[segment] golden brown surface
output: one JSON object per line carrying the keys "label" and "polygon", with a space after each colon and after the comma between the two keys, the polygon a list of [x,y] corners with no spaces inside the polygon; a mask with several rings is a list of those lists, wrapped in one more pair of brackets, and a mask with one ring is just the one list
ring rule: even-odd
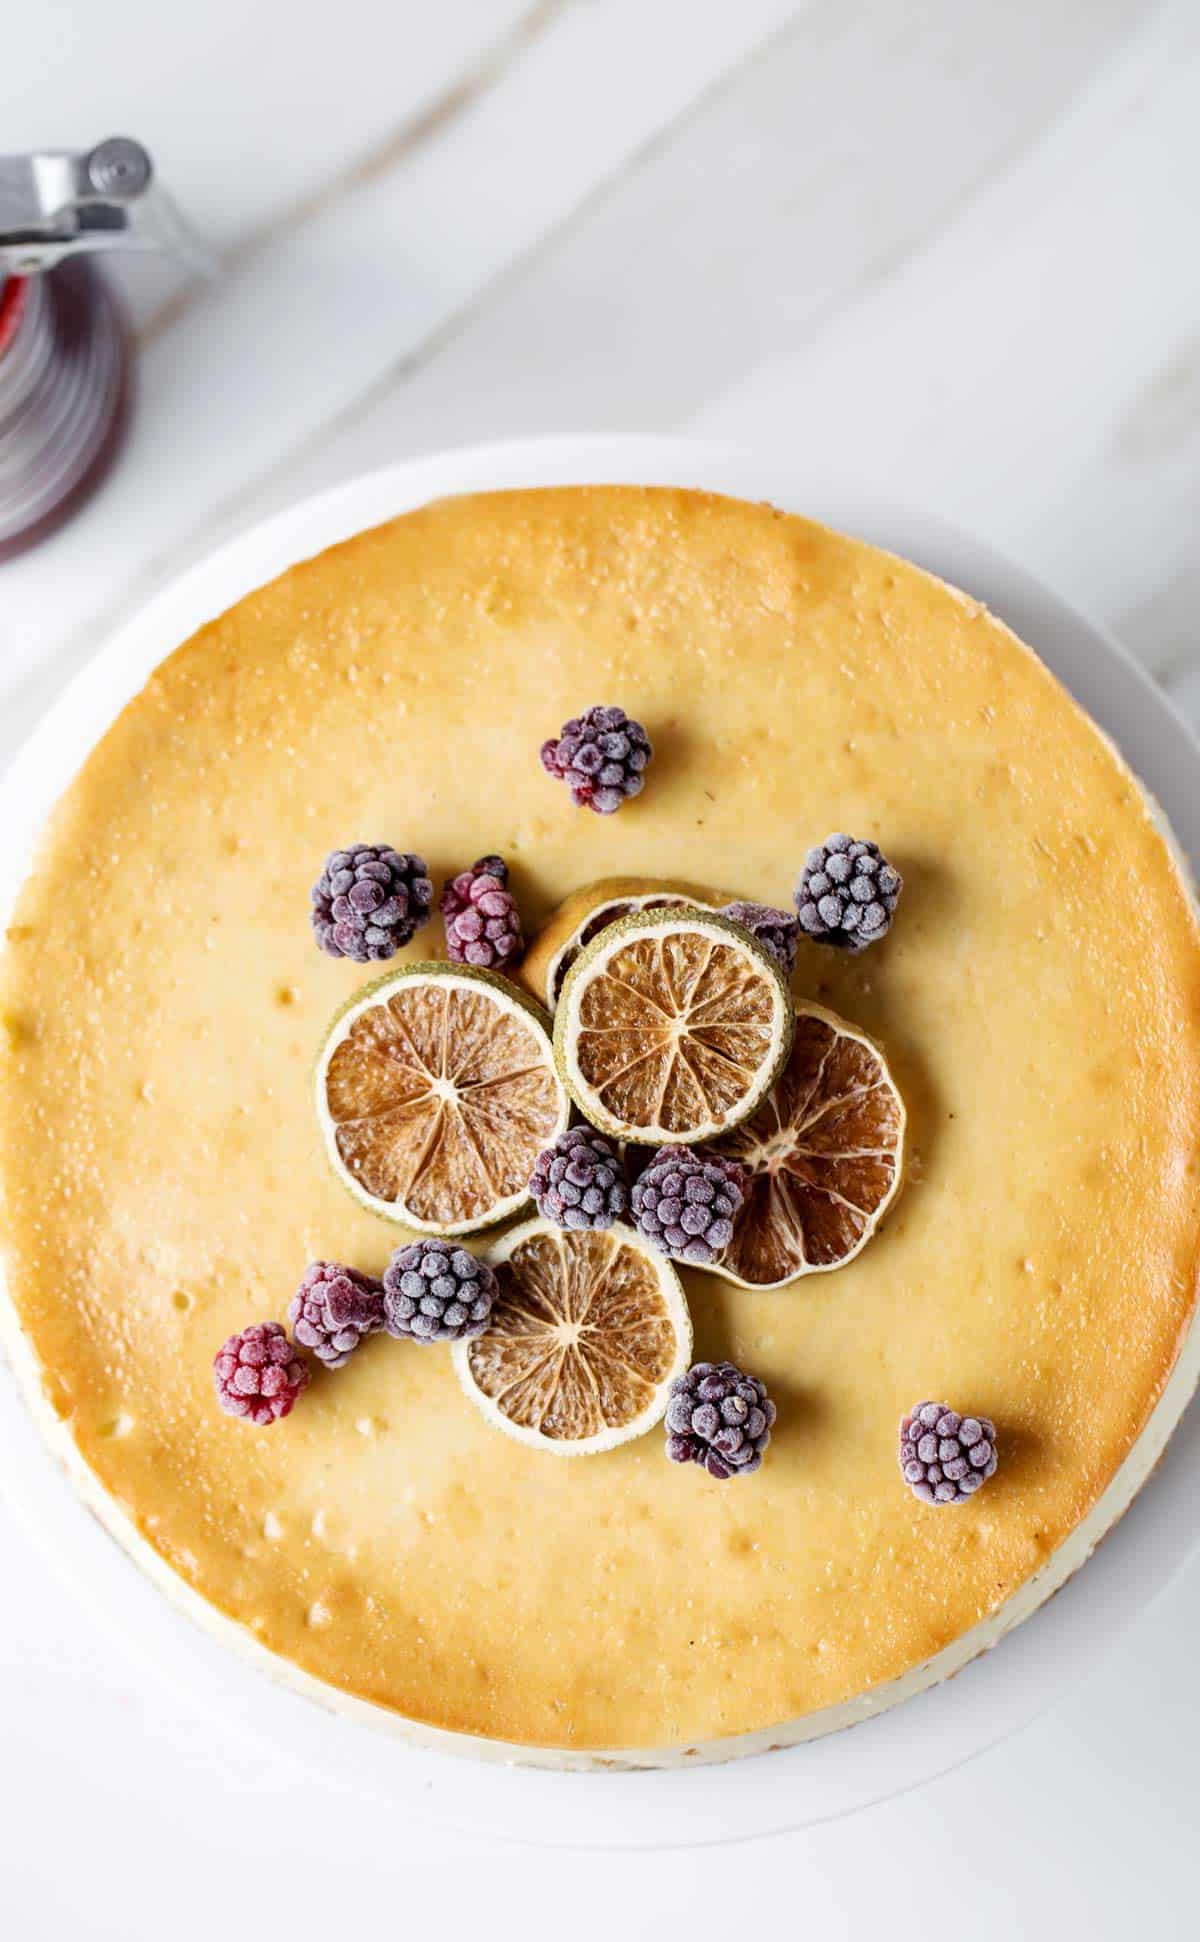
{"label": "golden brown surface", "polygon": [[[589,489],[438,504],[305,564],[203,631],[164,666],[97,749],[59,810],[11,929],[2,990],[7,1046],[0,1129],[9,1264],[22,1318],[84,1457],[149,1540],[198,1591],[315,1675],[437,1725],[537,1744],[655,1746],[725,1735],[822,1708],[916,1665],[1001,1603],[1089,1509],[1145,1423],[1192,1311],[1197,1274],[1200,952],[1186,897],[1132,778],[1044,669],[978,607],[895,560],[763,508],[673,492]],[[382,1267],[397,1232],[355,1205],[326,1167],[310,1101],[310,1065],[331,1013],[369,972],[320,957],[308,935],[308,890],[328,849],[356,837],[420,850],[437,880],[487,850],[507,854],[529,928],[576,884],[618,873],[682,877],[785,903],[806,846],[840,827],[880,840],[907,882],[892,937],[858,959],[803,945],[795,984],[881,1039],[909,1110],[910,1177],[883,1230],[847,1268],[765,1294],[687,1275],[700,1355],[744,1361],[777,1397],[780,1425],[761,1473],[725,1486],[664,1461],[658,1432],[603,1456],[561,1462],[501,1437],[469,1406],[442,1351],[372,1339],[341,1373],[321,1373],[288,1421],[261,1432],[218,1414],[209,1375],[214,1347],[246,1319],[280,1314],[309,1257]],[[580,812],[538,766],[538,742],[590,701],[620,702],[646,723],[658,751],[643,795],[611,819]],[[903,1409],[930,1395],[997,1420],[1002,1468],[971,1505],[941,1514],[916,1503],[898,1477],[895,1428]],[[437,951],[436,925],[409,952]]]}

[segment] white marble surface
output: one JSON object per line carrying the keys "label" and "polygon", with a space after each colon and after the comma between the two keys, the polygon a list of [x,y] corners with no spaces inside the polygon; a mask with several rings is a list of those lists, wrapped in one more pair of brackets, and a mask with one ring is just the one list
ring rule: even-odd
{"label": "white marble surface", "polygon": [[[1200,250],[1200,7],[1187,0],[574,0],[210,1],[196,9],[43,0],[4,19],[0,142],[84,142],[122,127],[148,140],[172,186],[223,253],[224,275],[212,289],[191,287],[169,264],[139,262],[125,280],[143,335],[141,412],[126,460],[99,500],[51,545],[0,572],[0,756],[9,750],[116,615],[216,540],[300,493],[398,455],[494,435],[586,429],[688,430],[802,446],[808,467],[894,485],[998,542],[1121,636],[1200,721]],[[856,1938],[879,1924],[969,1926],[974,1938],[1192,1934],[1200,1564],[1195,1562],[1108,1662],[1035,1727],[959,1774],[843,1825],[723,1857],[660,1856],[595,1863],[485,1851],[457,1836],[396,1824],[386,1804],[223,1739],[93,1629],[0,1503],[0,1933],[26,1939],[322,1935],[341,1922],[521,1935],[565,1922],[577,1937],[677,1935],[714,1919]]]}

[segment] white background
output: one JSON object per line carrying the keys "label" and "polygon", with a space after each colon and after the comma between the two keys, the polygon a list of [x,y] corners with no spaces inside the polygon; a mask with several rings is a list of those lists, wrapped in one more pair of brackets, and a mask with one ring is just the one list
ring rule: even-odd
{"label": "white background", "polygon": [[[546,430],[691,430],[802,451],[807,472],[859,473],[979,530],[1118,633],[1200,719],[1200,7],[1187,0],[544,0],[208,0],[196,8],[38,0],[0,28],[0,147],[84,143],[122,129],[146,139],[178,197],[223,253],[223,278],[204,290],[163,264],[136,263],[125,279],[143,336],[141,411],[128,455],[101,498],[53,544],[0,572],[0,749],[7,753],[117,616],[212,543],[311,487],[434,445]],[[838,1826],[729,1851],[590,1859],[493,1850],[400,1818],[393,1803],[283,1764],[212,1727],[91,1624],[0,1504],[0,1932],[14,1940],[328,1934],[333,1925],[610,1939],[766,1929],[850,1938],[885,1929],[1002,1938],[1193,1936],[1200,1564],[1194,1563],[1085,1683],[1063,1665],[1063,1697],[1045,1720],[956,1775]]]}

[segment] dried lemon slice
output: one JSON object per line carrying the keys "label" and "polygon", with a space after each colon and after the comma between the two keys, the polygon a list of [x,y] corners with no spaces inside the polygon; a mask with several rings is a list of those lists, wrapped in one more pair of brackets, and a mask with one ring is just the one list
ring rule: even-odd
{"label": "dried lemon slice", "polygon": [[741,927],[716,914],[690,908],[632,914],[605,930],[581,953],[565,979],[555,1018],[555,1049],[561,1075],[587,1119],[613,1136],[646,1144],[694,1143],[724,1133],[755,1110],[774,1082],[791,1044],[793,1013],[789,987],[777,964]]}
{"label": "dried lemon slice", "polygon": [[567,972],[585,946],[604,929],[621,918],[638,910],[689,906],[704,910],[716,909],[733,899],[713,890],[675,881],[660,881],[638,877],[618,877],[599,880],[574,891],[550,915],[529,946],[518,974],[527,991],[553,1013]]}
{"label": "dried lemon slice", "polygon": [[906,1117],[904,1105],[879,1048],[864,1033],[819,1006],[798,1007],[792,1052],[772,1094],[749,1120],[715,1143],[717,1151],[741,1161],[752,1177],[728,1247],[710,1270],[749,1288],[775,1288],[810,1273],[836,1269],[854,1258],[872,1237],[901,1184]]}
{"label": "dried lemon slice", "polygon": [[539,1151],[567,1127],[570,1103],[556,1072],[547,1026],[539,1010],[508,981],[483,970],[437,962],[408,965],[361,991],[334,1020],[318,1061],[315,1079],[317,1113],[332,1164],[349,1189],[371,1210],[416,1230],[441,1235],[462,1234],[507,1218],[528,1199],[528,1181]]}
{"label": "dried lemon slice", "polygon": [[546,1219],[531,1219],[512,1230],[486,1254],[500,1284],[486,1332],[455,1344],[452,1353],[464,1389],[491,1423],[522,1443],[565,1456],[598,1453],[643,1434],[663,1417],[672,1381],[690,1364],[692,1327],[679,1278],[669,1262],[623,1224],[601,1231],[562,1230]]}

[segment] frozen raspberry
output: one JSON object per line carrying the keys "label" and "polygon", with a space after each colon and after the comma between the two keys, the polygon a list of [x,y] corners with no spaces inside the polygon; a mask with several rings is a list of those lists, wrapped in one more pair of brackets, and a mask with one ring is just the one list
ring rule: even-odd
{"label": "frozen raspberry", "polygon": [[311,925],[320,948],[331,956],[349,958],[360,963],[388,959],[410,941],[429,916],[434,891],[423,859],[415,854],[399,853],[387,845],[355,844],[331,854],[312,893]]}
{"label": "frozen raspberry", "polygon": [[558,738],[547,739],[540,750],[542,764],[549,774],[568,783],[573,802],[603,814],[613,813],[644,788],[644,772],[654,753],[644,728],[616,706],[592,706],[583,716],[566,721]]}
{"label": "frozen raspberry", "polygon": [[312,1352],[327,1368],[341,1368],[362,1339],[383,1328],[383,1283],[353,1269],[335,1263],[315,1262],[309,1266],[287,1310],[295,1342]]}
{"label": "frozen raspberry", "polygon": [[775,959],[786,976],[790,976],[795,968],[799,927],[799,919],[785,911],[753,902],[738,901],[723,906],[720,913],[748,930],[760,945]]}
{"label": "frozen raspberry", "polygon": [[498,855],[487,855],[446,883],[441,893],[440,908],[444,918],[448,954],[452,961],[503,971],[515,965],[525,950],[519,911],[508,886],[508,867]]}
{"label": "frozen raspberry", "polygon": [[902,1474],[914,1493],[923,1502],[938,1505],[963,1503],[994,1474],[998,1462],[995,1425],[985,1417],[961,1416],[944,1403],[926,1402],[917,1405],[900,1423],[899,1457]]}
{"label": "frozen raspberry", "polygon": [[814,940],[858,952],[887,934],[902,887],[902,879],[873,843],[837,833],[809,852],[794,895],[801,928]]}
{"label": "frozen raspberry", "polygon": [[635,1182],[631,1195],[635,1222],[643,1237],[672,1258],[702,1265],[710,1264],[728,1245],[733,1233],[733,1222],[744,1197],[746,1174],[737,1161],[671,1146],[661,1148]]}
{"label": "frozen raspberry", "polygon": [[467,1250],[438,1239],[427,1239],[395,1250],[383,1277],[385,1326],[389,1334],[422,1342],[451,1341],[481,1333],[486,1327],[497,1290],[496,1276],[490,1267]]}
{"label": "frozen raspberry", "polygon": [[606,1229],[626,1215],[630,1198],[620,1157],[606,1138],[592,1128],[581,1126],[566,1131],[539,1154],[528,1188],[540,1214],[566,1229]]}
{"label": "frozen raspberry", "polygon": [[309,1370],[278,1322],[254,1323],[227,1339],[213,1361],[217,1398],[224,1411],[262,1426],[287,1416],[309,1381]]}
{"label": "frozen raspberry", "polygon": [[760,1467],[777,1413],[763,1383],[726,1361],[716,1365],[704,1362],[695,1365],[673,1382],[666,1416],[667,1454],[674,1462],[698,1462],[718,1481],[751,1474]]}

